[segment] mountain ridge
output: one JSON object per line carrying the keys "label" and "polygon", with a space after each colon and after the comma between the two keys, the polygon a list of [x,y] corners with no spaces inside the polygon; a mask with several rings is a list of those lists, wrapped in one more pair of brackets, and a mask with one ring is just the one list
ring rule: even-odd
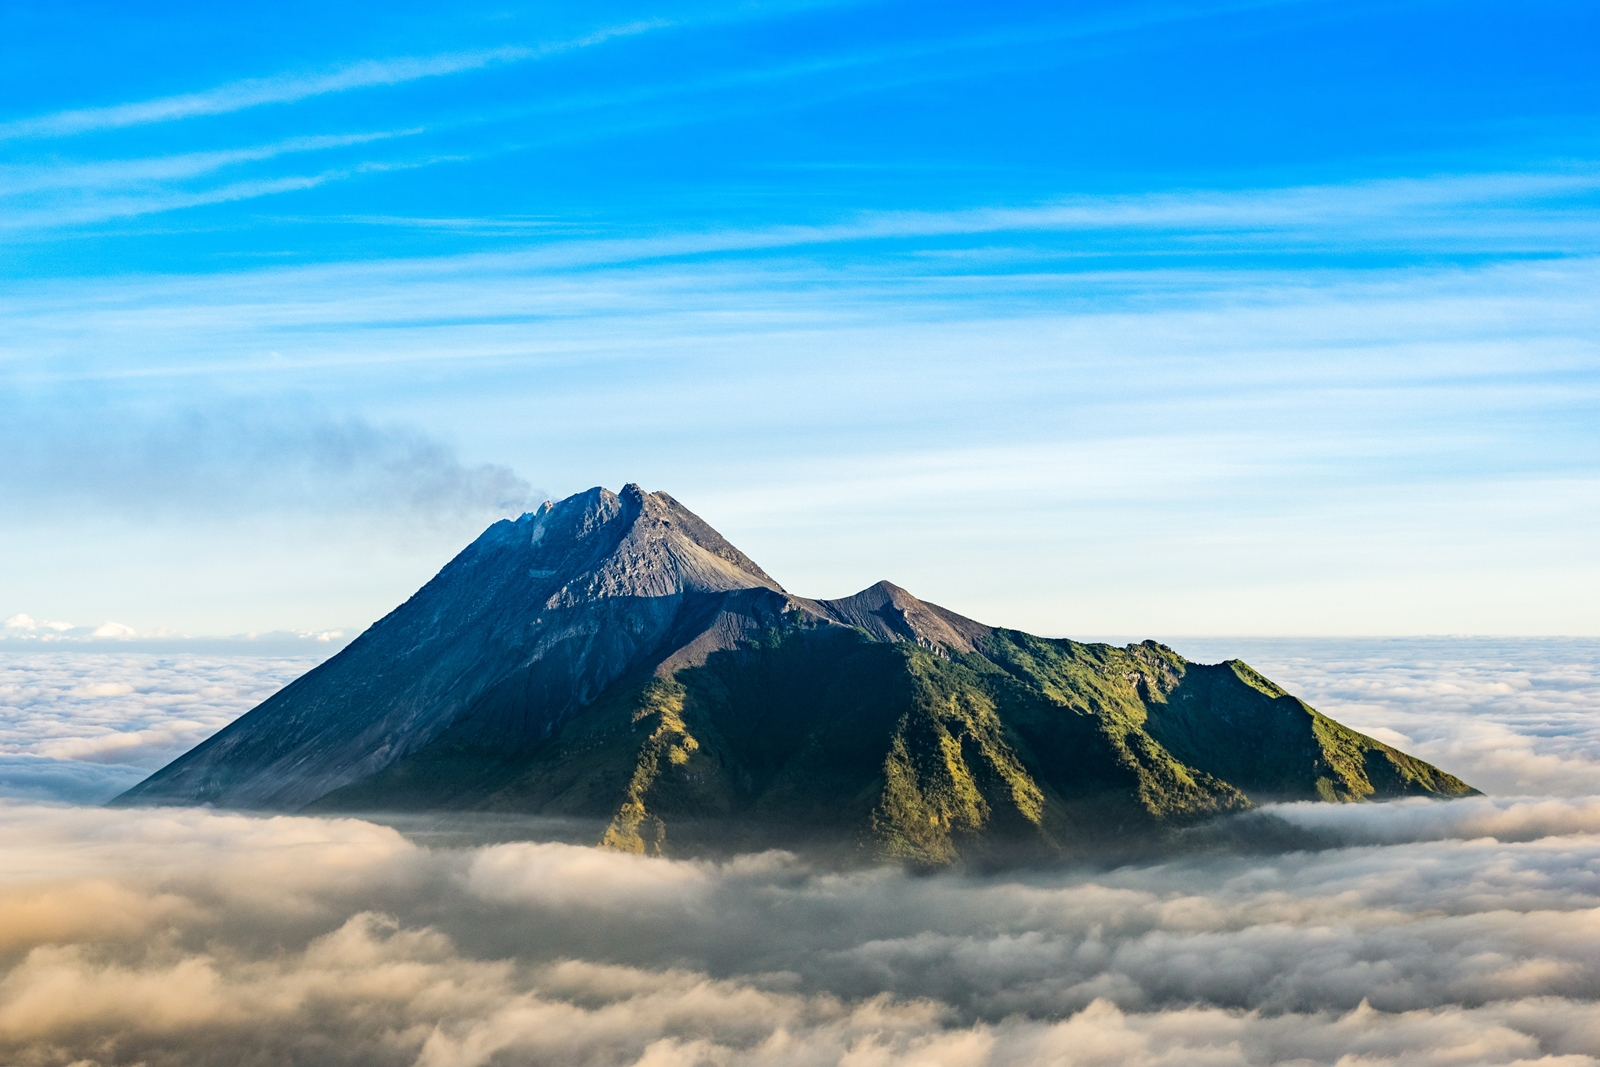
{"label": "mountain ridge", "polygon": [[617,494],[598,487],[491,526],[419,591],[335,656],[117,799],[116,804],[195,803],[264,810],[476,810],[604,818],[603,845],[643,852],[706,848],[734,823],[753,848],[814,837],[849,840],[873,855],[942,865],[999,845],[1059,855],[1120,834],[1156,832],[1282,798],[1336,801],[1407,795],[1453,796],[1473,792],[1463,781],[1323,716],[1238,661],[1201,666],[1152,641],[1114,649],[980,624],[883,581],[851,596],[826,601],[795,596],[675,498],[630,484]]}

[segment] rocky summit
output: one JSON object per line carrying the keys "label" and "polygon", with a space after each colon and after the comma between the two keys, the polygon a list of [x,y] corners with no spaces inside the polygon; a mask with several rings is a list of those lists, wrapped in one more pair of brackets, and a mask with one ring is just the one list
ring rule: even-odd
{"label": "rocky summit", "polygon": [[1063,856],[1127,840],[1156,840],[1173,830],[1272,800],[1348,801],[1474,793],[1461,779],[1329,719],[1237,660],[1202,666],[1153,641],[1121,647],[1044,638],[978,623],[883,582],[844,600],[795,597],[673,497],[627,485],[619,495],[599,487],[492,526],[419,591],[335,656],[113,802],[288,811],[528,813],[592,820],[601,845],[655,854],[816,843],[924,865],[1007,852]]}

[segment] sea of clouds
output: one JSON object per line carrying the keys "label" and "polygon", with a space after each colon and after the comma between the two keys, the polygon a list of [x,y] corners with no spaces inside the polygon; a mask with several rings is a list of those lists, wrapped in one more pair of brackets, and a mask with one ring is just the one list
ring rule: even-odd
{"label": "sea of clouds", "polygon": [[[1600,641],[1222,642],[1322,708],[1374,734],[1385,729],[1491,794],[1456,802],[1277,806],[1269,814],[1313,832],[1326,848],[1245,854],[1220,844],[1155,865],[922,876],[894,868],[839,870],[787,852],[718,862],[644,859],[547,841],[508,840],[504,822],[472,844],[353,819],[264,818],[201,810],[104,810],[30,780],[0,804],[0,1062],[8,1064],[775,1064],[1371,1065],[1600,1064]],[[5,759],[141,769],[184,747],[315,661],[272,658],[63,653],[0,657]],[[1197,658],[1220,658],[1204,642],[1174,643]]]}
{"label": "sea of clouds", "polygon": [[9,647],[0,642],[0,798],[87,803],[103,803],[206,738],[327,657],[327,653],[294,655],[162,653],[41,648],[38,644]]}

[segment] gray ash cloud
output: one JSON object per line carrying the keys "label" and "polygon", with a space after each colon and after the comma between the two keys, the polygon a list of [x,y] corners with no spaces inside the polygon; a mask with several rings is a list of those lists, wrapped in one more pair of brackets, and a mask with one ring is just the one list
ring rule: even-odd
{"label": "gray ash cloud", "polygon": [[517,514],[544,499],[544,494],[507,466],[463,461],[451,445],[414,425],[375,422],[357,415],[331,411],[309,398],[247,399],[215,397],[182,405],[76,396],[70,405],[55,395],[16,398],[0,407],[0,448],[9,458],[0,471],[0,495],[32,514],[91,509],[149,520],[179,517],[195,521],[302,512],[322,516],[365,512],[425,521]]}

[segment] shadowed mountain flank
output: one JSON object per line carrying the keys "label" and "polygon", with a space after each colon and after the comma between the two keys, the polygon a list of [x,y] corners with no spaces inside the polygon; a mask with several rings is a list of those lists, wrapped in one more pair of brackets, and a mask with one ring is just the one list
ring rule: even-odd
{"label": "shadowed mountain flank", "polygon": [[1039,637],[982,625],[884,582],[837,601],[796,598],[673,497],[628,486],[616,495],[600,487],[492,526],[416,594],[337,655],[120,797],[117,804],[200,804],[281,811],[495,811],[596,819],[604,846],[648,853],[687,853],[810,843],[929,865],[1003,854],[1057,855],[1155,834],[1275,798],[1341,801],[1472,793],[1459,779],[1328,719],[1239,662],[1200,666],[1151,641],[1122,648]]}

